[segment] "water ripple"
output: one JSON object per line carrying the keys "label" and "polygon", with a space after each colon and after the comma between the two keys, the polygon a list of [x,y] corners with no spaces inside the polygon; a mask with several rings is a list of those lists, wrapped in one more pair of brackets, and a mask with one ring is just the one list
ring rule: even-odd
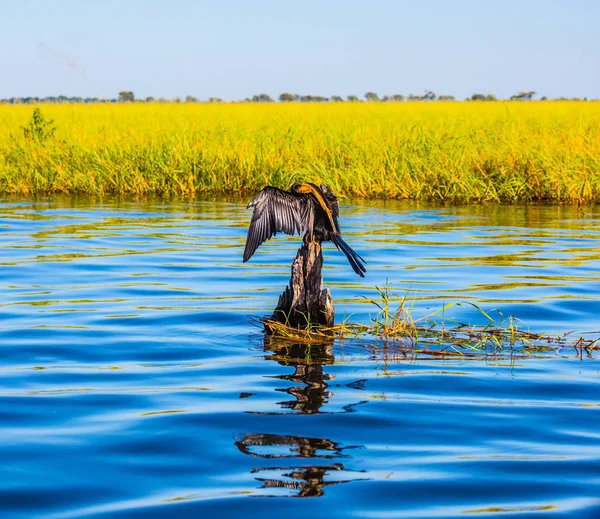
{"label": "water ripple", "polygon": [[[282,513],[288,518],[347,516],[370,518],[496,516],[600,517],[600,363],[566,350],[530,358],[440,358],[396,355],[386,349],[376,352],[352,343],[277,346],[266,342],[247,316],[268,314],[289,277],[289,264],[300,240],[283,236],[262,246],[247,265],[240,262],[249,215],[241,203],[221,201],[157,203],[57,201],[4,200],[0,205],[0,348],[4,361],[0,369],[0,479],[0,510],[4,516],[19,518],[258,516]],[[337,316],[365,321],[373,310],[366,300],[388,279],[399,292],[408,291],[416,314],[432,311],[451,300],[472,302],[522,319],[533,331],[582,333],[596,330],[600,283],[600,209],[553,206],[448,208],[386,202],[343,206],[341,222],[349,243],[369,261],[367,278],[357,279],[334,247],[326,247],[324,275],[335,299]],[[460,320],[477,322],[481,315],[466,305],[458,311]]]}

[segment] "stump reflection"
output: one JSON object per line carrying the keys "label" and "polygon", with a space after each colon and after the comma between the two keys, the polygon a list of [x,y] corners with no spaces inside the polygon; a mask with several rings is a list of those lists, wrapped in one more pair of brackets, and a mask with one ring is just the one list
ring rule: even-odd
{"label": "stump reflection", "polygon": [[272,353],[266,359],[275,361],[284,366],[292,366],[294,370],[293,374],[280,375],[276,378],[298,384],[288,388],[278,390],[288,394],[294,398],[288,401],[278,402],[282,407],[308,414],[318,413],[323,405],[330,399],[331,393],[328,389],[328,381],[333,379],[334,375],[325,373],[323,366],[334,364],[333,344],[302,344],[283,342],[278,342],[266,335],[265,340],[265,350]]}
{"label": "stump reflection", "polygon": [[[361,472],[347,469],[339,460],[349,457],[346,451],[356,446],[341,447],[335,442],[326,438],[310,437],[264,433],[253,433],[245,435],[235,443],[240,452],[253,458],[264,460],[266,466],[255,467],[251,469],[251,473],[256,475],[255,479],[261,483],[260,489],[286,489],[293,492],[287,497],[318,497],[324,495],[325,487],[365,478]],[[267,354],[266,359],[294,369],[292,374],[280,375],[276,378],[293,383],[292,387],[277,390],[288,394],[294,399],[278,402],[281,407],[303,414],[317,414],[332,396],[327,383],[335,377],[324,372],[324,366],[334,364],[333,343],[323,344],[305,344],[280,342],[266,335],[264,347]],[[287,459],[290,463],[280,463]],[[276,464],[271,466],[267,460]],[[281,497],[286,494],[276,493]]]}

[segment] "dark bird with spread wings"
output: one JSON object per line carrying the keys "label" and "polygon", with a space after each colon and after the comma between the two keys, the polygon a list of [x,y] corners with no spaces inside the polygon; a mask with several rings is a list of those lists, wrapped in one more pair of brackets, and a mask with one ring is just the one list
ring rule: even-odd
{"label": "dark bird with spread wings", "polygon": [[311,183],[296,183],[289,192],[268,185],[249,202],[247,208],[253,207],[254,211],[248,233],[242,262],[247,262],[261,244],[281,231],[292,236],[298,232],[306,243],[328,241],[332,241],[346,256],[355,273],[363,278],[366,271],[365,260],[352,249],[342,238],[338,223],[339,207],[336,195],[325,185],[317,186]]}

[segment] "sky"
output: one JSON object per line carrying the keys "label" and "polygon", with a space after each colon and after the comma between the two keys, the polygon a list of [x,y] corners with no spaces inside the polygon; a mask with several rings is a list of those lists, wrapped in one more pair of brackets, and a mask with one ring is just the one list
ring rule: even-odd
{"label": "sky", "polygon": [[227,100],[241,99],[264,92],[275,98],[282,92],[328,96],[362,95],[368,91],[384,94],[422,94],[427,90],[463,98],[477,92],[505,98],[519,91],[536,91],[539,95],[600,98],[600,2],[596,0],[457,0],[451,1],[355,0],[210,0],[0,0],[0,98],[57,95],[115,98],[121,90],[132,90],[137,97],[220,97]]}

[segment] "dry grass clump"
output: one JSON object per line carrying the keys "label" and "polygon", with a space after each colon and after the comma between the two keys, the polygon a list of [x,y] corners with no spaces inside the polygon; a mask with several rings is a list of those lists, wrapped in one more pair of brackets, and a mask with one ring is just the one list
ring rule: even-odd
{"label": "dry grass clump", "polygon": [[[477,305],[467,302],[446,304],[436,311],[416,319],[412,313],[412,306],[408,304],[407,294],[400,296],[393,293],[391,285],[387,284],[383,287],[376,287],[380,299],[368,301],[378,309],[368,324],[354,323],[348,319],[330,328],[309,325],[306,329],[294,328],[269,318],[256,320],[255,324],[264,325],[274,339],[307,344],[331,343],[334,339],[368,346],[385,347],[393,346],[397,348],[434,355],[483,355],[508,353],[526,355],[558,351],[571,348],[581,357],[585,353],[589,356],[600,347],[600,338],[587,339],[582,336],[573,336],[572,331],[561,334],[534,333],[520,328],[520,321],[511,315],[506,319],[501,315],[497,321]],[[446,311],[452,306],[469,305],[477,309],[485,322],[484,326],[463,323],[446,315]]]}

